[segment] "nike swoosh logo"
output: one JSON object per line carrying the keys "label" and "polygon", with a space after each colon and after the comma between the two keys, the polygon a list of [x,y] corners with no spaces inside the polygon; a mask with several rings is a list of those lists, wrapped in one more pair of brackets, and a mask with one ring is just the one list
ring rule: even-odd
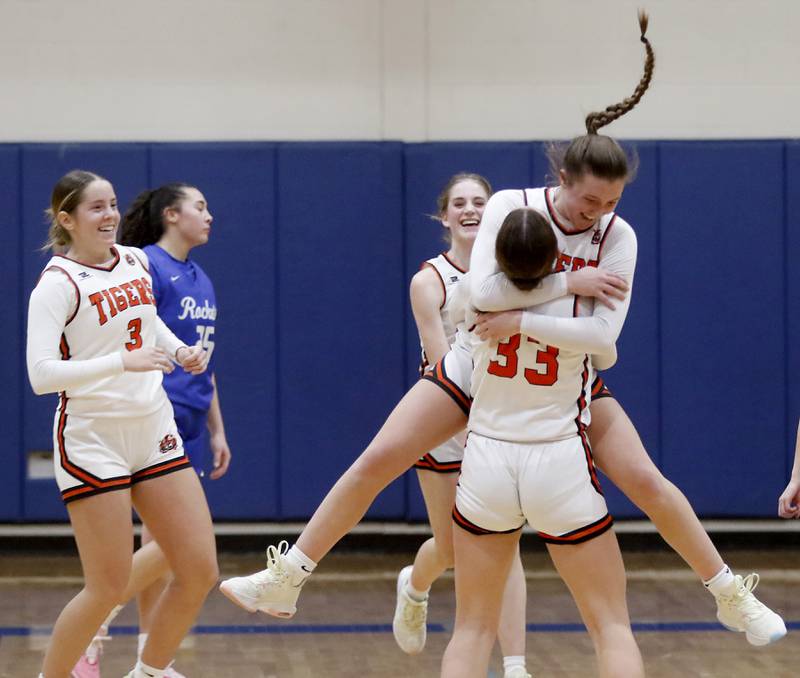
{"label": "nike swoosh logo", "polygon": [[170,276],[170,280],[173,282],[180,278],[180,275],[173,275],[175,276]]}
{"label": "nike swoosh logo", "polygon": [[312,572],[312,571],[308,569],[305,565],[301,565],[301,569],[305,572],[311,574]]}

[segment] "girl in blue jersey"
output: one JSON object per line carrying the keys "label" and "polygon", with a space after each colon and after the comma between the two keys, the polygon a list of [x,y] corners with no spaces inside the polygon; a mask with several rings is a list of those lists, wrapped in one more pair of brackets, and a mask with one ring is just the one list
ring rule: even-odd
{"label": "girl in blue jersey", "polygon": [[226,473],[231,457],[225,434],[214,374],[216,299],[212,283],[200,266],[188,257],[192,248],[207,244],[213,219],[204,196],[197,188],[181,183],[171,183],[139,195],[124,216],[121,225],[120,242],[142,247],[148,256],[159,318],[183,341],[190,345],[199,343],[210,353],[208,371],[201,375],[170,375],[163,383],[174,409],[176,420],[192,463],[202,477],[206,473],[208,451],[205,434],[207,428],[213,461],[210,477],[215,480]]}
{"label": "girl in blue jersey", "polygon": [[[148,256],[158,315],[180,339],[190,345],[200,343],[209,353],[209,364],[206,373],[195,378],[191,375],[165,379],[164,387],[173,406],[176,422],[190,460],[200,476],[204,476],[208,465],[209,445],[212,458],[211,479],[218,479],[226,473],[231,459],[216,386],[214,351],[215,340],[216,298],[211,280],[197,263],[188,258],[191,250],[208,242],[213,219],[204,196],[196,187],[183,183],[170,183],[153,190],[144,191],[136,198],[123,217],[120,227],[120,242],[142,247]],[[139,647],[143,647],[146,640],[150,617],[164,586],[163,579],[139,593],[140,628]],[[145,525],[143,532],[143,544],[150,539]],[[172,678],[182,678],[173,668]]]}

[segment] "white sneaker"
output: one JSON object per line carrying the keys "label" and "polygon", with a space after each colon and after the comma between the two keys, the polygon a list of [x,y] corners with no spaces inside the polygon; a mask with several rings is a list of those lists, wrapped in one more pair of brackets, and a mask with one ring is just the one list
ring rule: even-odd
{"label": "white sneaker", "polygon": [[525,667],[519,666],[515,666],[508,669],[504,671],[504,678],[532,678],[532,675],[528,673]]}
{"label": "white sneaker", "polygon": [[786,629],[783,619],[759,601],[752,593],[757,587],[759,580],[759,574],[752,573],[743,578],[739,575],[735,576],[731,594],[721,594],[716,597],[717,605],[717,618],[723,626],[732,631],[744,632],[749,643],[758,646],[766,645],[781,639],[786,633]]}
{"label": "white sneaker", "polygon": [[397,581],[397,597],[396,608],[392,624],[394,637],[399,647],[406,653],[412,655],[420,653],[424,648],[426,641],[427,600],[419,602],[412,599],[406,592],[406,586],[410,578],[413,566],[407,566],[400,571]]}
{"label": "white sneaker", "polygon": [[233,602],[249,612],[260,611],[270,615],[282,618],[290,618],[296,613],[296,603],[305,580],[303,579],[295,584],[288,564],[285,557],[290,545],[285,541],[281,541],[277,547],[269,546],[267,550],[267,568],[249,576],[231,578],[220,583],[220,591]]}

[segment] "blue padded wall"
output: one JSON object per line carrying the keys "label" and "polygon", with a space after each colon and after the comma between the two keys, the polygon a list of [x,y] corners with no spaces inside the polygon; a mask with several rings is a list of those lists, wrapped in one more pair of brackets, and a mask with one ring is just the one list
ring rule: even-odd
{"label": "blue padded wall", "polygon": [[[278,381],[281,430],[281,516],[289,518],[309,515],[335,481],[367,444],[403,392],[404,310],[402,188],[402,145],[393,143],[297,143],[278,147],[278,220],[281,225],[278,240]],[[368,514],[372,518],[402,518],[405,512],[404,484],[401,480],[384,491]]]}
{"label": "blue padded wall", "polygon": [[793,465],[795,441],[800,413],[800,393],[797,376],[800,372],[800,295],[800,266],[797,265],[795,257],[800,251],[800,142],[796,141],[786,144],[785,219],[785,228],[784,269],[786,273],[786,301],[783,313],[787,321],[786,347],[788,352],[786,367],[787,403],[785,459],[784,482],[779,486],[781,492],[789,476]]}
{"label": "blue padded wall", "polygon": [[[526,185],[530,183],[531,145],[526,143],[427,143],[407,145],[405,152],[405,207],[406,229],[405,269],[406,335],[407,339],[406,368],[407,388],[417,379],[420,356],[419,338],[408,301],[408,284],[425,260],[447,250],[447,244],[443,239],[444,228],[429,216],[436,213],[437,197],[452,175],[461,172],[479,173],[489,180],[494,190]],[[408,487],[409,497],[408,518],[412,520],[426,519],[427,515],[415,471],[410,471]]]}
{"label": "blue padded wall", "polygon": [[276,225],[275,166],[275,146],[268,144],[165,144],[154,146],[151,152],[151,185],[155,187],[173,181],[182,181],[196,185],[205,195],[214,218],[210,243],[190,255],[207,271],[215,286],[218,311],[215,335],[216,376],[224,420],[233,461],[228,473],[220,479],[202,481],[215,519],[263,519],[276,516],[278,509],[278,455],[275,250]]}
{"label": "blue padded wall", "polygon": [[778,489],[784,481],[785,407],[784,285],[783,264],[784,240],[783,145],[776,142],[712,142],[704,143],[667,143],[661,147],[661,268],[662,450],[664,471],[682,488],[699,513],[707,515],[774,515]]}
{"label": "blue padded wall", "polygon": [[[112,182],[120,205],[126,205],[147,183],[147,146],[134,144],[83,144],[79,145],[33,144],[23,146],[21,186],[22,206],[22,283],[26,300],[50,255],[39,251],[47,236],[47,227],[42,211],[49,206],[50,195],[55,182],[71,169],[84,169],[98,173]],[[26,382],[23,400],[23,450],[51,450],[53,421],[56,404],[56,395],[35,396]],[[25,485],[24,514],[27,520],[66,519],[66,513],[53,480],[27,480]]]}
{"label": "blue padded wall", "polygon": [[2,145],[0,149],[0,184],[4,188],[0,193],[0,211],[6,221],[0,232],[0,283],[4,292],[6,327],[0,335],[0,355],[4,356],[0,364],[0,381],[11,394],[4,397],[3,414],[4,473],[0,481],[0,521],[15,521],[21,518],[21,489],[25,471],[24,459],[19,453],[22,448],[22,400],[15,395],[22,392],[27,383],[22,362],[14,358],[22,354],[24,343],[24,320],[27,308],[21,284],[20,242],[21,232],[17,226],[19,222],[19,147],[12,145]]}
{"label": "blue padded wall", "polygon": [[[467,169],[487,175],[497,189],[542,184],[547,164],[540,143],[347,143],[135,144],[28,144],[0,146],[0,207],[12,226],[0,234],[3,279],[18,326],[0,339],[6,354],[19,357],[3,364],[0,374],[19,395],[7,402],[7,472],[0,482],[0,520],[61,520],[66,518],[54,481],[25,479],[25,451],[51,448],[55,396],[34,397],[24,372],[24,339],[27,298],[47,257],[38,251],[47,234],[43,214],[56,178],[76,166],[94,170],[112,180],[123,208],[141,189],[175,179],[193,181],[206,193],[216,220],[211,243],[194,254],[215,281],[220,304],[218,358],[221,399],[235,464],[225,479],[205,485],[217,519],[291,519],[308,517],[333,483],[369,441],[415,377],[419,346],[408,303],[408,282],[421,261],[443,250],[439,227],[425,215],[434,211],[436,195],[452,173]],[[619,344],[619,363],[605,378],[638,429],[654,461],[684,491],[702,516],[772,516],[791,464],[800,400],[795,374],[800,370],[800,321],[793,311],[800,298],[800,274],[791,260],[800,243],[800,143],[775,141],[636,142],[641,164],[638,179],[627,188],[618,211],[638,232],[639,256],[631,310]],[[385,490],[368,515],[380,519],[425,518],[416,478],[409,474]],[[612,512],[619,517],[640,514],[607,480],[604,485]]]}

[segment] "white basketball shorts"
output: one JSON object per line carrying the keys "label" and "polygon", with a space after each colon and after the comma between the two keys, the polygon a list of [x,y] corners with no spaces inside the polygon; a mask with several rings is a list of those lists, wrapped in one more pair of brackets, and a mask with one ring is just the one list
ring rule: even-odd
{"label": "white basketball shorts", "polygon": [[550,543],[573,544],[588,540],[606,531],[613,523],[600,488],[585,433],[568,439],[547,443],[524,444],[501,441],[470,433],[468,437],[453,517],[460,527],[476,534],[508,533],[519,529],[527,521],[543,540]]}
{"label": "white basketball shorts", "polygon": [[54,428],[54,462],[56,479],[65,503],[104,492],[128,488],[135,483],[182,469],[191,467],[175,423],[171,404],[167,401],[154,413],[141,417],[89,418],[66,413],[63,400],[56,412]]}

